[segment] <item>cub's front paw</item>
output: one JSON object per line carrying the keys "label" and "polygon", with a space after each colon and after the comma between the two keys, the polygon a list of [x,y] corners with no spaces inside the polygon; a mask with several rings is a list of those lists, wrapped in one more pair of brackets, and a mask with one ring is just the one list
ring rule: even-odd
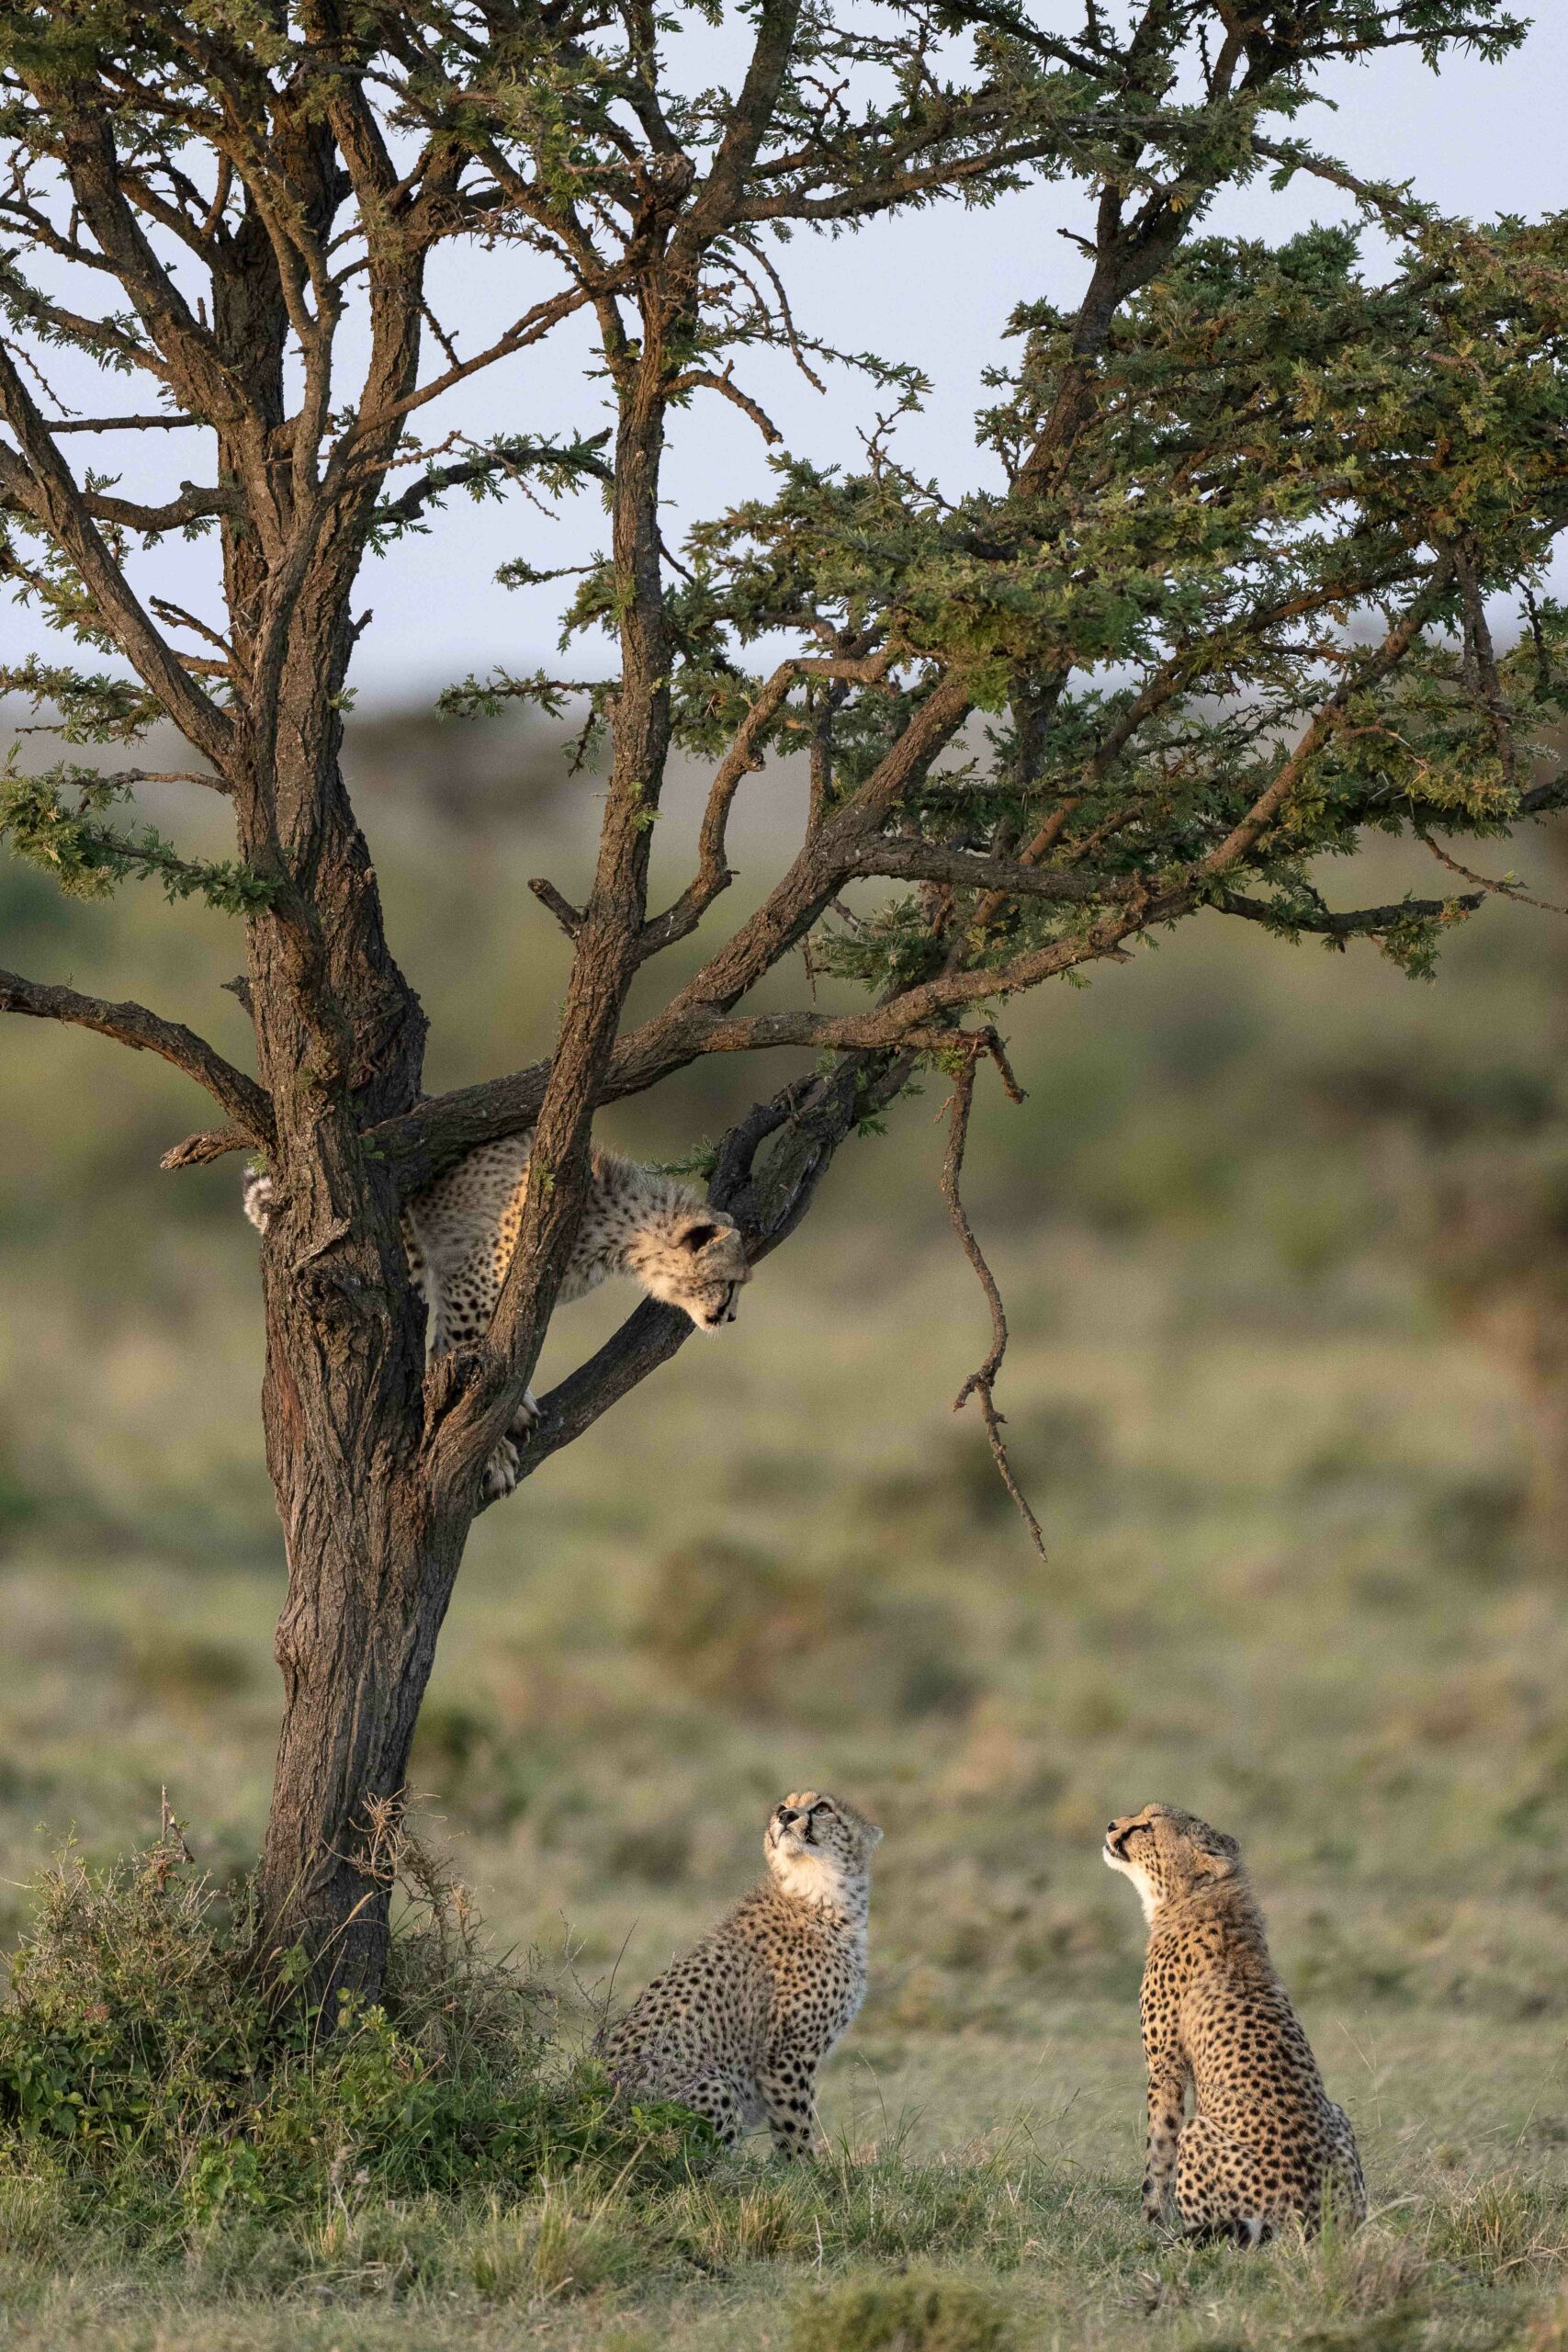
{"label": "cub's front paw", "polygon": [[517,1487],[519,1473],[519,1458],[517,1447],[508,1436],[500,1442],[487,1463],[482,1489],[483,1500],[490,1502],[509,1497]]}
{"label": "cub's front paw", "polygon": [[543,1417],[541,1408],[531,1389],[525,1389],[520,1405],[508,1431],[509,1438],[519,1445],[526,1442]]}

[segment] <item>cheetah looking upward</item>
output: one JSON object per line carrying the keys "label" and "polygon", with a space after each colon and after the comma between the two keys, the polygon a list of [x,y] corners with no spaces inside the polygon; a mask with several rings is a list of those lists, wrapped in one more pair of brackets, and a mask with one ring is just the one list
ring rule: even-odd
{"label": "cheetah looking upward", "polygon": [[776,2154],[788,2160],[810,2152],[816,2070],[860,2009],[865,1988],[870,1856],[883,1833],[840,1799],[809,1791],[788,1796],[770,1817],[763,1843],[769,1875],[705,1938],[652,1983],[601,2041],[606,2070],[625,2090],[678,2099],[711,2122],[727,2146],[736,2146],[746,2130],[766,2120]]}
{"label": "cheetah looking upward", "polygon": [[[1256,2244],[1290,2216],[1316,2231],[1327,2199],[1340,2221],[1363,2221],[1367,2211],[1365,2188],[1351,2127],[1344,2109],[1327,2098],[1307,2040],[1269,1959],[1262,1918],[1235,1840],[1178,1808],[1156,1804],[1109,1825],[1102,1858],[1137,1888],[1150,1929],[1140,2005],[1148,2081],[1149,2126],[1143,2197],[1145,2219],[1158,2223],[1174,2206],[1184,2232]],[[1188,2081],[1194,2086],[1195,2113],[1181,2121]]]}
{"label": "cheetah looking upward", "polygon": [[[559,1297],[563,1304],[581,1297],[612,1274],[628,1274],[655,1298],[683,1310],[699,1329],[711,1331],[735,1319],[737,1293],[751,1273],[735,1221],[677,1180],[594,1148],[591,1182]],[[429,1351],[436,1355],[483,1339],[517,1241],[532,1139],[530,1133],[479,1148],[406,1204],[401,1224],[411,1272],[429,1307]],[[527,1391],[517,1418],[486,1468],[486,1497],[508,1495],[518,1482],[518,1445],[525,1442],[537,1415],[536,1400]],[[243,1205],[251,1222],[265,1235],[276,1203],[273,1179],[254,1167],[246,1174]]]}

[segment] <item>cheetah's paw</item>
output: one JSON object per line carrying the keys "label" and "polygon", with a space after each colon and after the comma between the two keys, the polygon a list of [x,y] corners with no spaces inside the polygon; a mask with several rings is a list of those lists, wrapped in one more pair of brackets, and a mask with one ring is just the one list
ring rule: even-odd
{"label": "cheetah's paw", "polygon": [[487,1503],[504,1498],[513,1492],[518,1483],[520,1464],[517,1446],[510,1436],[499,1442],[486,1464],[482,1491],[483,1499]]}

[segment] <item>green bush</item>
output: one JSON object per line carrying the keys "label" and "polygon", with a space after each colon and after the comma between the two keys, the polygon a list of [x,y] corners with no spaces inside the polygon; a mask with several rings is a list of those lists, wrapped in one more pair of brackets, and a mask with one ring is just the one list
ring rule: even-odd
{"label": "green bush", "polygon": [[791,2352],[1010,2352],[1017,2339],[1011,2319],[1000,2300],[987,2289],[961,2279],[912,2273],[898,2277],[870,2276],[816,2291],[797,2308],[789,2341]]}
{"label": "green bush", "polygon": [[551,2051],[539,1993],[511,1962],[495,1957],[465,1898],[411,1846],[401,1855],[413,1871],[380,2004],[344,2000],[332,2028],[254,1968],[254,1905],[194,1869],[176,1837],[95,1873],[71,1851],[38,1883],[36,1917],[12,1960],[10,1998],[0,2011],[0,2124],[9,2128],[0,2172],[61,2183],[79,2217],[107,2209],[149,2241],[167,2240],[225,2213],[310,2217],[323,2214],[349,2183],[366,2195],[403,2198],[503,2186],[510,2193],[582,2166],[610,2169],[624,2184],[658,2188],[683,2178],[714,2147],[707,2127],[671,2104],[624,2104],[599,2071]]}

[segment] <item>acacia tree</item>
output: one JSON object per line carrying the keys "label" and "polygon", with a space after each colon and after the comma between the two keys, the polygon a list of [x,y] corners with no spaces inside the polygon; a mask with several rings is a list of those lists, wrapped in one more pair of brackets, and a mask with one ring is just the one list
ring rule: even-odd
{"label": "acacia tree", "polygon": [[[363,1875],[367,1809],[398,1802],[417,1711],[491,1451],[515,1415],[552,1312],[587,1185],[593,1113],[710,1054],[806,1046],[823,1058],[722,1138],[710,1184],[761,1258],[802,1218],[836,1150],[934,1059],[955,1071],[954,1174],[976,1055],[1008,997],[1116,957],[1202,908],[1336,944],[1366,935],[1417,972],[1475,892],[1333,912],[1313,874],[1368,830],[1496,833],[1562,796],[1529,779],[1529,731],[1559,709],[1563,616],[1533,588],[1563,511],[1568,229],[1444,222],[1405,192],[1356,182],[1296,127],[1322,66],[1402,45],[1505,51],[1522,28],[1492,0],[1161,0],[872,6],[840,20],[818,0],[751,0],[735,87],[704,85],[707,7],[657,13],[637,0],[13,2],[0,10],[4,125],[0,489],[9,582],[107,669],[14,663],[0,682],[50,707],[66,741],[127,741],[168,719],[232,815],[233,859],[206,864],[114,813],[142,772],[12,772],[0,815],[12,847],[88,891],[141,874],[231,908],[245,933],[255,1076],[154,1012],[4,972],[0,1004],[162,1053],[208,1091],[224,1121],[171,1151],[174,1167],[242,1149],[266,1156],[277,1200],[264,1248],[265,1447],[288,1545],[283,1726],[260,1886],[271,1947],[303,1946],[315,1994],[378,1982],[386,1902]],[[572,594],[568,630],[608,633],[613,675],[582,682],[607,763],[593,880],[581,908],[536,884],[570,939],[570,972],[549,1059],[433,1099],[421,1091],[424,1018],[385,937],[376,877],[337,757],[365,560],[455,492],[556,492],[602,484],[609,546]],[[980,431],[979,486],[929,483],[900,464],[891,425],[845,470],[781,460],[769,495],[694,529],[679,559],[660,535],[660,462],[687,407],[724,396],[777,436],[737,368],[761,345],[818,362],[785,297],[786,237],[953,198],[974,206],[1046,179],[1080,189],[1084,289],[1075,308],[1029,307]],[[536,1131],[520,1243],[483,1343],[430,1364],[400,1238],[400,1204],[476,1144]],[[591,323],[614,422],[588,439],[502,407],[493,438],[461,446],[423,427],[440,396],[577,317]],[[725,929],[727,819],[750,773],[804,745],[812,787],[802,840],[752,910]],[[522,1467],[530,1475],[672,1353],[690,1326],[649,1302],[550,1394]],[[1270,247],[1201,233],[1224,188],[1306,171],[1348,190],[1365,230],[1321,230]],[[431,306],[438,248],[462,240],[532,296],[489,346],[464,356]],[[649,837],[672,749],[712,762],[691,880],[670,905],[649,906]],[[73,453],[85,429],[185,458],[164,499],[134,499]],[[153,592],[161,546],[200,530],[218,535],[221,585],[195,615]],[[863,995],[757,1011],[750,994],[803,945]],[[50,371],[150,381],[151,408],[64,416]],[[696,969],[628,1025],[633,978],[703,927]],[[455,690],[457,702],[559,697],[572,682],[504,674]],[[1495,650],[1487,606],[1506,591],[1529,605],[1517,650]],[[888,368],[894,410],[919,388]]]}

